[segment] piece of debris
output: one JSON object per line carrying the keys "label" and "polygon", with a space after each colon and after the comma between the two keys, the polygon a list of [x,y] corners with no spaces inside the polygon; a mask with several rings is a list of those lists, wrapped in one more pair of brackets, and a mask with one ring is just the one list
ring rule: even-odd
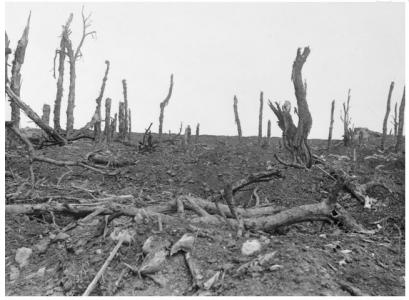
{"label": "piece of debris", "polygon": [[173,245],[170,252],[170,256],[180,251],[181,250],[185,252],[189,252],[192,250],[195,240],[194,236],[191,235],[186,233]]}
{"label": "piece of debris", "polygon": [[44,277],[46,269],[47,268],[43,267],[39,269],[36,274],[38,277]]}
{"label": "piece of debris", "polygon": [[281,265],[275,264],[277,265],[273,265],[268,269],[271,271],[275,271],[280,269],[284,267]]}
{"label": "piece of debris", "polygon": [[40,254],[44,253],[47,250],[50,243],[50,239],[48,237],[41,239],[34,247],[34,249]]}
{"label": "piece of debris", "polygon": [[154,252],[149,253],[146,257],[142,263],[140,268],[139,269],[139,273],[142,275],[148,274],[155,273],[161,270],[168,254],[168,251],[164,249],[161,249]]}
{"label": "piece of debris", "polygon": [[261,266],[264,266],[271,263],[271,262],[275,256],[277,252],[278,251],[274,251],[263,255],[261,255],[257,258]]}
{"label": "piece of debris", "polygon": [[16,266],[12,265],[10,267],[10,272],[9,277],[10,275],[10,281],[14,281],[19,278],[20,273],[19,269]]}
{"label": "piece of debris", "polygon": [[146,255],[154,251],[161,249],[167,249],[171,245],[170,241],[166,239],[156,235],[152,235],[145,241],[142,247],[142,250],[145,255]]}
{"label": "piece of debris", "polygon": [[63,232],[59,232],[54,238],[55,241],[62,241],[67,239],[71,236]]}
{"label": "piece of debris", "polygon": [[24,247],[17,249],[15,257],[15,261],[18,263],[19,263],[20,268],[21,268],[28,264],[29,257],[30,257],[32,253],[32,249]]}
{"label": "piece of debris", "polygon": [[246,256],[249,256],[261,250],[261,245],[259,241],[255,239],[251,240],[248,240],[242,244],[241,253]]}
{"label": "piece of debris", "polygon": [[218,281],[220,273],[222,272],[218,271],[215,274],[205,282],[203,284],[203,288],[206,290],[208,290]]}

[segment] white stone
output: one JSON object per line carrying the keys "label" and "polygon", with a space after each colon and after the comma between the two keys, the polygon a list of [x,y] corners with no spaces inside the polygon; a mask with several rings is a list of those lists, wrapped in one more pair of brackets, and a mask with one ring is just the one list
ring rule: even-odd
{"label": "white stone", "polygon": [[10,267],[10,281],[14,281],[18,278],[20,274],[19,270],[16,266],[12,265]]}
{"label": "white stone", "polygon": [[247,240],[247,241],[243,243],[241,251],[243,255],[249,256],[261,250],[261,244],[258,240],[254,239],[255,240]]}
{"label": "white stone", "polygon": [[28,262],[28,260],[32,253],[32,249],[23,247],[21,248],[19,248],[16,252],[15,261],[20,264],[20,268],[24,267]]}

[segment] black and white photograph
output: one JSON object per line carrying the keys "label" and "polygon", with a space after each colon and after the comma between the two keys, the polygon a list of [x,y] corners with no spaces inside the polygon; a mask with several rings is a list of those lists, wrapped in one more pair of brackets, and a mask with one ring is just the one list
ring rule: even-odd
{"label": "black and white photograph", "polygon": [[3,216],[4,292],[6,296],[392,296],[405,296],[405,101],[407,37],[405,14],[408,10],[408,1],[327,2],[124,1],[52,1],[3,1],[5,34],[4,139],[4,212]]}

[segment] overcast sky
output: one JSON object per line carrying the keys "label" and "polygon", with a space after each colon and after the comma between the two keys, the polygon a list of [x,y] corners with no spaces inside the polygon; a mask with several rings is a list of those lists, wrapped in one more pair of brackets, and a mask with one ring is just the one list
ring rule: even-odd
{"label": "overcast sky", "polygon": [[[310,138],[327,138],[331,100],[336,99],[334,138],[342,138],[342,125],[339,117],[342,103],[347,97],[347,90],[351,88],[352,120],[356,127],[367,127],[373,130],[381,131],[390,81],[396,81],[391,104],[401,100],[403,91],[405,58],[404,11],[403,3],[136,3],[85,3],[85,12],[92,12],[92,29],[97,31],[97,39],[87,39],[82,49],[83,57],[77,64],[75,127],[81,127],[92,118],[105,67],[104,60],[110,60],[111,68],[104,97],[113,98],[113,113],[118,111],[118,102],[123,100],[121,79],[127,79],[129,105],[132,111],[132,129],[141,133],[152,121],[154,131],[158,131],[159,104],[166,96],[169,86],[170,73],[174,73],[174,92],[165,110],[164,131],[177,132],[181,121],[194,127],[199,121],[202,134],[233,135],[237,134],[233,112],[233,96],[237,95],[239,102],[238,108],[244,135],[257,135],[260,90],[265,94],[264,119],[264,134],[268,118],[272,121],[272,135],[281,135],[274,116],[267,104],[267,100],[296,102],[291,78],[291,68],[298,47],[310,46],[311,52],[302,71],[308,85],[307,98],[313,119]],[[54,106],[57,82],[52,76],[53,57],[59,42],[61,27],[73,11],[72,40],[75,48],[81,35],[81,3],[37,3],[7,2],[6,7],[6,28],[13,51],[22,33],[30,9],[32,13],[28,47],[22,71],[22,98],[40,115],[44,102]],[[69,74],[67,64],[61,120],[64,129],[66,124],[66,104],[68,92]],[[23,116],[22,127],[32,124]],[[6,104],[6,118],[9,119],[10,110]]]}

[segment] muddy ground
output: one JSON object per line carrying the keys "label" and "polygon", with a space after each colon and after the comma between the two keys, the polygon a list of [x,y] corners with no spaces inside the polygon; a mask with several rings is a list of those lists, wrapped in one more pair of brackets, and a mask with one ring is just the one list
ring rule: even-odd
{"label": "muddy ground", "polygon": [[[156,234],[173,243],[186,233],[192,233],[197,237],[192,254],[205,278],[209,278],[219,270],[224,276],[208,290],[199,292],[203,295],[352,295],[350,290],[343,288],[343,283],[368,295],[405,295],[405,157],[364,159],[373,154],[387,156],[377,148],[378,140],[356,148],[357,162],[351,162],[353,148],[344,148],[337,140],[330,156],[325,149],[326,141],[312,140],[313,153],[324,157],[334,165],[358,177],[361,183],[377,179],[391,190],[376,186],[369,190],[368,195],[378,200],[368,209],[345,191],[338,202],[366,229],[373,230],[374,234],[347,232],[334,225],[323,225],[319,221],[292,225],[273,234],[261,232],[245,232],[241,238],[227,224],[223,226],[189,222],[195,214],[189,212],[181,219],[175,212],[169,213],[177,218],[171,223],[164,222],[162,232],[158,232],[158,221],[150,219],[138,223],[123,215],[108,224],[105,234],[95,235],[99,225],[105,221],[105,216],[99,216],[86,226],[79,226],[66,232],[68,236],[53,240],[42,248],[37,246],[45,240],[55,237],[64,226],[79,218],[68,214],[6,215],[5,229],[6,237],[5,253],[6,295],[82,295],[116,244],[109,236],[115,227],[132,229],[135,234],[132,244],[122,246],[91,295],[192,295],[192,280],[182,253],[168,257],[164,268],[155,274],[161,285],[148,278],[127,271],[118,285],[114,285],[125,267],[123,262],[138,268],[142,260],[141,247],[148,237]],[[111,177],[77,167],[60,179],[69,169],[35,161],[36,188],[32,192],[29,183],[28,163],[24,146],[6,150],[6,172],[6,204],[31,204],[48,202],[73,203],[76,198],[92,202],[111,195],[134,195],[133,199],[121,203],[138,207],[167,203],[182,194],[191,194],[205,199],[221,189],[220,174],[230,174],[233,181],[254,172],[263,171],[270,166],[281,169],[285,178],[257,184],[261,205],[290,207],[319,202],[327,196],[332,180],[315,166],[311,171],[290,168],[278,164],[273,157],[274,153],[285,156],[279,145],[279,139],[274,138],[269,147],[259,147],[256,138],[243,138],[239,145],[237,137],[201,136],[197,144],[184,149],[181,145],[166,144],[151,153],[139,154],[133,147],[115,143],[108,148],[113,152],[136,163],[121,168],[120,175]],[[41,154],[57,159],[73,160],[82,158],[97,147],[90,141],[77,141],[63,148],[56,146],[38,150]],[[241,249],[244,241],[257,238],[262,244],[262,250],[251,256],[242,255]],[[16,250],[24,246],[33,250],[27,265],[21,268],[15,260]],[[277,251],[267,266],[252,265],[246,268],[246,264],[259,256]],[[253,189],[235,195],[236,205],[255,205],[250,200]],[[72,198],[68,200],[51,198],[58,195]],[[133,135],[133,143],[140,139],[140,135]]]}

